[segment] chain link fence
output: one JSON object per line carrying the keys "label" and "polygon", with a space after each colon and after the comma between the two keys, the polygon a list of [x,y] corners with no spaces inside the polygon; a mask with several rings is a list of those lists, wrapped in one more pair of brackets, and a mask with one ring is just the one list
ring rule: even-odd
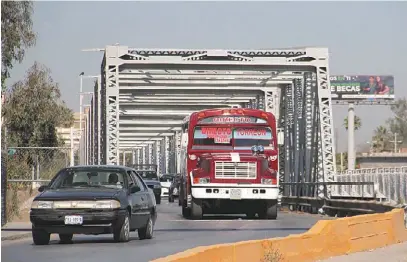
{"label": "chain link fence", "polygon": [[[70,166],[74,158],[72,147],[8,147],[6,151],[2,155],[2,186],[5,186],[4,191],[2,190],[2,222],[5,215],[4,221],[9,220],[14,217],[19,215],[20,209],[24,208],[24,202],[31,198],[36,193],[36,188],[43,184],[47,184],[54,175],[61,169]],[[3,162],[7,168],[5,170]],[[4,206],[3,205],[4,198]]]}
{"label": "chain link fence", "polygon": [[1,226],[4,226],[7,222],[7,210],[6,206],[7,192],[7,178],[6,163],[7,151],[6,151],[2,149],[1,160]]}

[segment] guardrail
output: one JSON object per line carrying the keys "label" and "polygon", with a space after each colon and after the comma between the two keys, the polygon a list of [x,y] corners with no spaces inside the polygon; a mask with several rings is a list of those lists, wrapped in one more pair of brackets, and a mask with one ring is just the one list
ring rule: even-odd
{"label": "guardrail", "polygon": [[[291,210],[307,212],[315,214],[318,213],[325,214],[331,216],[336,216],[343,217],[364,214],[382,213],[390,211],[395,208],[394,204],[377,201],[377,199],[382,200],[378,196],[377,185],[373,182],[361,182],[356,181],[352,182],[325,182],[281,183],[282,186],[286,187],[290,187],[290,190],[300,193],[296,196],[283,196],[281,199],[281,206],[288,206]],[[357,199],[346,199],[324,198],[320,198],[312,195],[317,186],[346,187],[349,191],[356,187],[366,191],[357,195]],[[307,192],[312,194],[305,195],[301,195],[301,193],[307,193]]]}
{"label": "guardrail", "polygon": [[374,182],[376,188],[351,188],[344,186],[336,186],[332,187],[332,197],[349,198],[359,198],[363,195],[371,195],[373,198],[373,193],[377,193],[374,198],[384,199],[394,205],[407,203],[407,167],[394,167],[392,168],[368,168],[338,173],[335,177],[338,183],[363,181],[364,182]]}
{"label": "guardrail", "polygon": [[[407,224],[405,227],[405,210],[397,209],[386,213],[380,214],[363,215],[332,220],[323,220],[319,221],[307,232],[302,234],[292,235],[283,238],[279,238],[245,241],[233,243],[194,248],[177,254],[154,260],[151,262],[173,262],[202,261],[219,262],[224,261],[235,262],[286,261],[284,262],[309,261],[315,261],[331,257],[378,248],[397,243],[407,241]],[[274,256],[273,254],[279,254],[279,259],[266,259]]]}

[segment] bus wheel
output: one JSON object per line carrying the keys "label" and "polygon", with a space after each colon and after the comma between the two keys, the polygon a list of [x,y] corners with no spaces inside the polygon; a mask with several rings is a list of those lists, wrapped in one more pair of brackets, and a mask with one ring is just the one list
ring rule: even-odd
{"label": "bus wheel", "polygon": [[193,198],[192,200],[191,207],[191,218],[194,219],[202,219],[203,212],[202,209],[201,201],[198,200]]}
{"label": "bus wheel", "polygon": [[258,213],[259,217],[259,218],[264,219],[270,219],[274,220],[277,219],[277,203],[271,202],[273,203],[267,203],[265,207],[264,205],[264,209],[263,209]]}

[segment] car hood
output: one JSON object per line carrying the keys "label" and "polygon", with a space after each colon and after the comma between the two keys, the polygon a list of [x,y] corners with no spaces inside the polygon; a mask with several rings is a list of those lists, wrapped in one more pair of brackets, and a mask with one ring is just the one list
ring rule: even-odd
{"label": "car hood", "polygon": [[80,189],[50,189],[43,192],[38,195],[34,200],[66,200],[64,199],[73,200],[89,200],[106,199],[110,199],[115,197],[119,193],[120,189],[108,189],[110,188],[102,189],[86,188]]}
{"label": "car hood", "polygon": [[152,185],[161,185],[159,181],[157,180],[143,180],[147,186]]}

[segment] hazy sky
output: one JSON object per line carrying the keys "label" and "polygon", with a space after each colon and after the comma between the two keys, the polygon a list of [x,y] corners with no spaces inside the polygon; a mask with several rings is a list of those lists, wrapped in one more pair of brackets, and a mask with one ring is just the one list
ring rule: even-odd
{"label": "hazy sky", "polygon": [[[54,80],[60,83],[63,98],[72,109],[79,112],[79,73],[84,71],[86,75],[100,74],[101,53],[80,52],[85,48],[94,48],[117,43],[136,48],[203,48],[246,49],[309,46],[327,46],[330,50],[330,74],[392,74],[395,78],[395,92],[397,97],[405,97],[407,93],[407,2],[246,2],[67,2],[35,2],[34,28],[38,35],[37,46],[28,51],[26,58],[22,64],[15,66],[9,84],[22,78],[29,67],[37,60],[51,69]],[[364,144],[369,140],[374,129],[392,115],[387,106],[362,106],[356,108],[356,114],[362,118],[363,128],[356,133],[357,144]],[[347,147],[346,131],[343,126],[343,120],[347,111],[346,107],[334,105],[334,122],[338,131],[339,149],[344,151]],[[92,80],[84,80],[85,91],[93,89]]]}

